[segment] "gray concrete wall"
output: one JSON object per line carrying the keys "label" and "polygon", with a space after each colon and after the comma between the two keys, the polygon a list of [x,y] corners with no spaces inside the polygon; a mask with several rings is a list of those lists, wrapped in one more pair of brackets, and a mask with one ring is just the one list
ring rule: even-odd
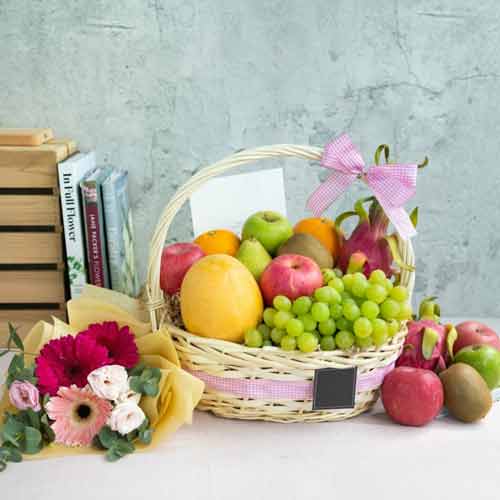
{"label": "gray concrete wall", "polygon": [[[418,258],[417,295],[437,294],[448,315],[500,315],[500,170],[498,165],[500,153],[500,5],[497,1],[433,0],[398,1],[342,0],[79,0],[0,0],[0,126],[52,126],[59,136],[75,137],[83,148],[95,148],[100,162],[123,166],[131,172],[131,194],[135,211],[141,273],[146,269],[148,242],[160,211],[176,188],[198,169],[238,148],[284,142],[320,145],[341,131],[348,131],[368,158],[379,143],[387,141],[400,161],[420,160],[427,153],[432,163],[420,176],[415,203],[421,207],[419,234],[415,241]],[[275,162],[286,167],[289,211],[294,221],[303,214],[305,200],[324,173],[303,161]],[[181,212],[170,236],[183,240],[191,236],[188,210]],[[363,190],[354,189],[335,209],[346,209]]]}

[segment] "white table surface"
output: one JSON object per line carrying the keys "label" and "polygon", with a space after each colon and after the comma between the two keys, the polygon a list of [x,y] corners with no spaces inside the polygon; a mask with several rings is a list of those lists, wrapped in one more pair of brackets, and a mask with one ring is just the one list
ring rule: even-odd
{"label": "white table surface", "polygon": [[[196,411],[193,426],[186,426],[155,450],[130,456],[114,464],[106,463],[102,456],[83,456],[10,464],[5,472],[0,474],[0,500],[152,499],[220,500],[271,499],[303,500],[324,499],[390,499],[407,500],[432,498],[443,499],[498,499],[500,494],[500,402],[485,419],[478,424],[463,424],[448,417],[440,418],[424,428],[403,427],[390,422],[385,414],[366,415],[338,423],[306,424],[280,424],[226,420]],[[500,319],[485,321],[500,332]],[[0,371],[4,372],[7,361],[1,360]]]}

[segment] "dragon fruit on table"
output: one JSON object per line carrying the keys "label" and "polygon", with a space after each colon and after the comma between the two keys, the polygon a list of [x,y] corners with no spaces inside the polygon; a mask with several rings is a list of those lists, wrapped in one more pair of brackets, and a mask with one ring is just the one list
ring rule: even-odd
{"label": "dragon fruit on table", "polygon": [[396,362],[396,366],[404,366],[427,369],[439,372],[445,369],[448,363],[453,356],[453,344],[458,334],[452,325],[443,325],[439,323],[440,313],[439,306],[430,298],[423,301],[420,307],[419,318],[408,323],[408,334],[406,338],[402,353]]}

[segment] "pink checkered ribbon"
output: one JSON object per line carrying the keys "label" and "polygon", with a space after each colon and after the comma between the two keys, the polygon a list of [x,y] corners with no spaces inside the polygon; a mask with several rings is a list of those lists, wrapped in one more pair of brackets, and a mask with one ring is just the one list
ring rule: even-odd
{"label": "pink checkered ribbon", "polygon": [[365,170],[365,164],[360,153],[356,148],[347,134],[343,134],[325,146],[321,162],[322,166],[332,170],[332,174],[322,183],[310,197],[307,203],[308,208],[312,210],[317,217],[339,197],[340,197],[357,178],[361,179],[369,186],[390,220],[402,238],[407,239],[415,235],[416,231],[410,219],[403,206],[415,194],[417,171],[417,164],[404,164],[374,165]]}
{"label": "pink checkered ribbon", "polygon": [[[202,371],[191,370],[187,370],[194,376],[202,380],[208,389],[248,399],[291,400],[313,400],[313,381],[290,381],[262,379],[238,379],[223,377],[212,375]],[[394,367],[394,363],[382,368],[374,370],[367,373],[361,374],[357,377],[356,392],[362,392],[377,389],[381,384],[384,378]]]}

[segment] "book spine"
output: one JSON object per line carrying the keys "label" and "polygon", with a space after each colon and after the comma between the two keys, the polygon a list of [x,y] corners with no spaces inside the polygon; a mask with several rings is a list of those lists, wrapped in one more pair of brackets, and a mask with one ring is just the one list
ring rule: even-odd
{"label": "book spine", "polygon": [[102,189],[107,243],[108,243],[108,257],[112,289],[134,297],[138,294],[138,283],[135,262],[134,246],[132,224],[127,190],[128,186],[128,176],[126,172],[118,172],[103,183]]}
{"label": "book spine", "polygon": [[82,182],[82,196],[84,208],[84,213],[86,233],[87,251],[87,257],[89,268],[89,276],[92,284],[100,287],[109,288],[109,279],[106,260],[102,208],[100,201],[99,185],[94,181]]}
{"label": "book spine", "polygon": [[123,252],[121,238],[120,239],[123,223],[121,219],[121,214],[118,209],[116,188],[113,175],[102,185],[102,193],[104,212],[106,237],[111,288],[116,291],[123,292],[122,287],[122,283],[120,270],[121,266],[121,256]]}
{"label": "book spine", "polygon": [[79,192],[78,185],[80,180],[76,178],[75,170],[72,165],[66,165],[63,163],[59,165],[59,184],[61,196],[61,203],[63,222],[67,265],[70,287],[71,298],[76,298],[80,295],[87,280],[87,274],[84,244],[83,225]]}

